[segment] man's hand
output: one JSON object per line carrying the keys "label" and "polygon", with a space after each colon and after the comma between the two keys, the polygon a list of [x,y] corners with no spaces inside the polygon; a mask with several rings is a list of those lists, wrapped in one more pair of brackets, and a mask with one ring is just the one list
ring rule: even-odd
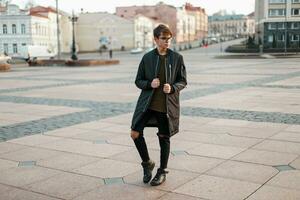
{"label": "man's hand", "polygon": [[151,87],[154,88],[158,88],[160,86],[160,82],[158,78],[157,78],[153,79],[153,81],[151,83]]}
{"label": "man's hand", "polygon": [[169,94],[171,92],[171,88],[170,84],[166,83],[165,85],[164,83],[163,91],[164,93]]}

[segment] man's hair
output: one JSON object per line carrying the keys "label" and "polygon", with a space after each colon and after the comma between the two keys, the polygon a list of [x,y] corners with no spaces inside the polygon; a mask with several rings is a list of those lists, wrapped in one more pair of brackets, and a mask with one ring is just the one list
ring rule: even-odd
{"label": "man's hair", "polygon": [[153,31],[153,34],[155,38],[160,38],[158,37],[162,34],[167,35],[171,35],[172,37],[172,33],[171,31],[167,26],[163,24],[159,24]]}

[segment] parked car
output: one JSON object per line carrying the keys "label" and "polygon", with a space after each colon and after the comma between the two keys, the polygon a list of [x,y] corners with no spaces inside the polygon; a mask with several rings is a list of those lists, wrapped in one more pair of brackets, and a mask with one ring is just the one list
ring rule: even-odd
{"label": "parked car", "polygon": [[3,63],[9,63],[11,61],[11,57],[4,54],[0,54],[0,64]]}
{"label": "parked car", "polygon": [[139,47],[134,49],[133,49],[129,52],[132,54],[136,54],[144,52],[143,51],[143,49]]}
{"label": "parked car", "polygon": [[52,59],[56,56],[55,55],[49,48],[45,46],[29,45],[25,47],[24,51],[23,51],[17,55],[14,56],[12,56],[17,58],[26,60],[27,62],[32,61],[38,59]]}

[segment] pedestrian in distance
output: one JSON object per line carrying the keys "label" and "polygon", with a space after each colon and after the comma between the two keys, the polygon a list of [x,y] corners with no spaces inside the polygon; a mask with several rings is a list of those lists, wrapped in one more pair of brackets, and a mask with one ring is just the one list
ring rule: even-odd
{"label": "pedestrian in distance", "polygon": [[[156,186],[162,184],[166,179],[166,175],[168,172],[167,167],[170,151],[170,138],[179,131],[180,106],[179,99],[180,91],[185,88],[187,84],[186,75],[186,71],[182,55],[169,49],[170,42],[172,38],[172,33],[168,27],[160,23],[153,31],[154,39],[157,47],[144,55],[139,65],[135,81],[136,86],[141,90],[132,119],[131,130],[131,137],[133,140],[142,161],[143,173],[143,182]],[[158,134],[157,132],[160,148],[160,165],[154,178],[152,180],[152,172],[155,166],[155,162],[150,159],[143,131],[145,127],[158,127]]]}

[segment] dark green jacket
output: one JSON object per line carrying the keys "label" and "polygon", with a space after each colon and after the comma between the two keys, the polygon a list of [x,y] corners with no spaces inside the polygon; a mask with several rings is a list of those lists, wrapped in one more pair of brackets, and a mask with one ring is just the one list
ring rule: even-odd
{"label": "dark green jacket", "polygon": [[[184,63],[183,58],[180,54],[169,49],[167,51],[167,63],[165,71],[166,75],[166,81],[170,84],[172,89],[171,93],[166,95],[167,116],[168,118],[170,134],[172,136],[179,131],[179,126],[180,108],[179,95],[181,90],[186,87],[187,83],[186,75],[186,71]],[[159,61],[159,57],[158,50],[154,49],[143,56],[138,69],[135,82],[136,86],[142,90],[137,102],[136,108],[133,116],[131,128],[134,129],[140,119],[148,108],[150,104],[154,91],[151,85],[152,80],[157,77]],[[146,127],[157,127],[157,123],[155,119],[150,119]]]}

